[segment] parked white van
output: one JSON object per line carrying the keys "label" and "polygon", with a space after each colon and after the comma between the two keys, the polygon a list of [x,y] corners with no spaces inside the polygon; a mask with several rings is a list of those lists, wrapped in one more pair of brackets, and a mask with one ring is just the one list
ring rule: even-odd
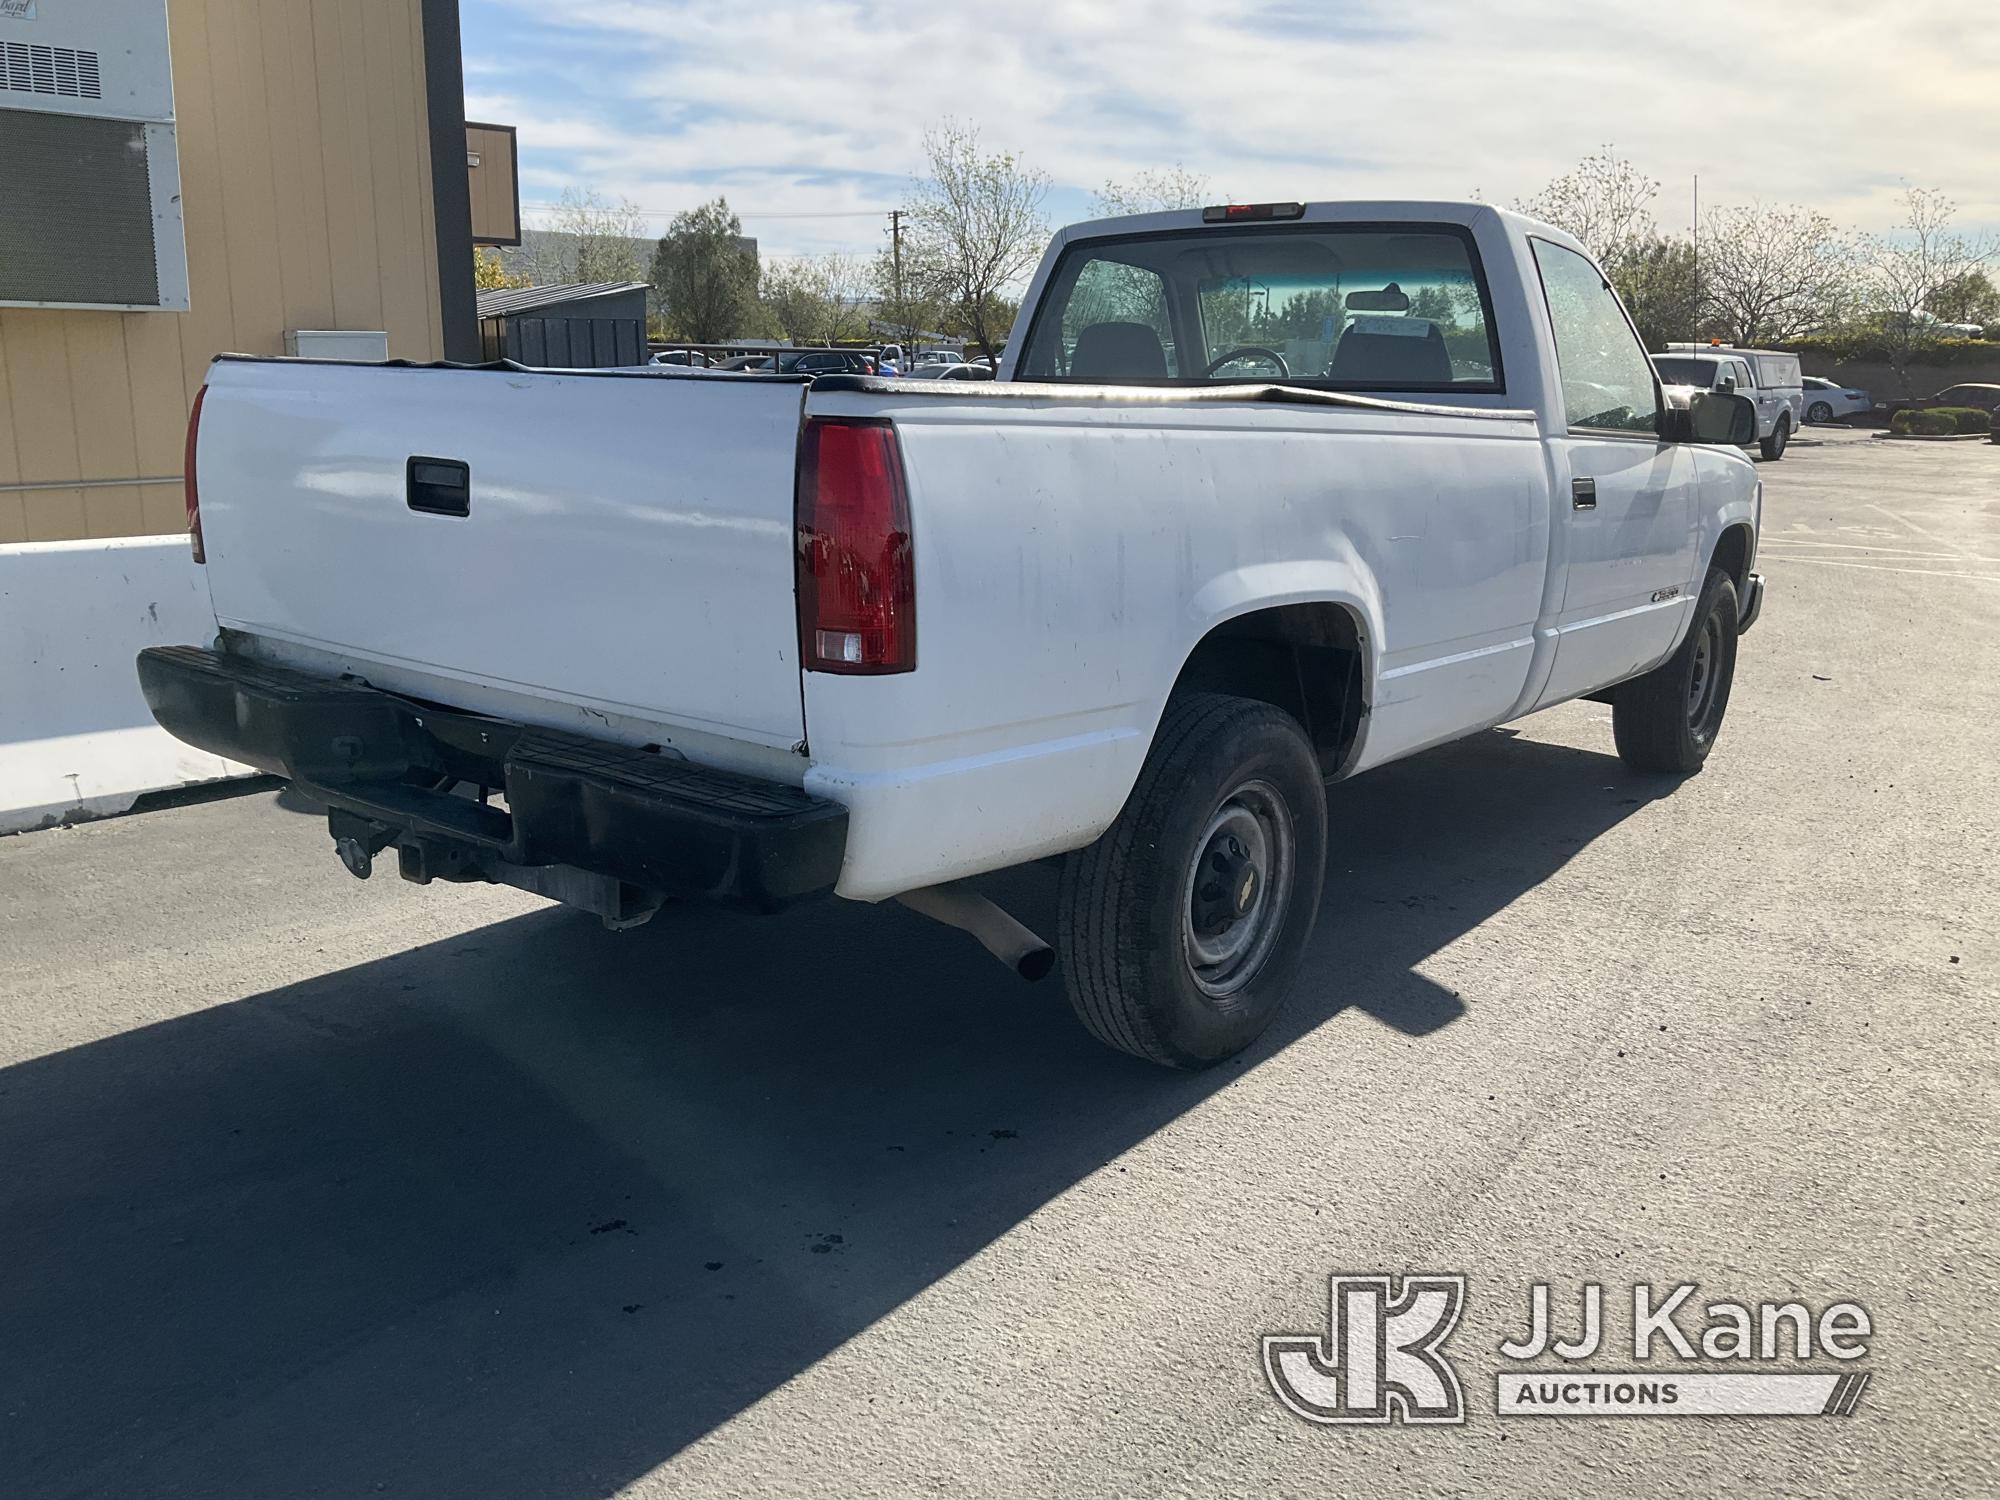
{"label": "parked white van", "polygon": [[1730,390],[1751,398],[1757,405],[1759,446],[1765,459],[1781,458],[1791,436],[1804,424],[1805,402],[1799,356],[1786,352],[1736,348],[1711,341],[1706,343],[1668,343],[1666,355],[1654,357],[1664,383],[1706,390]]}

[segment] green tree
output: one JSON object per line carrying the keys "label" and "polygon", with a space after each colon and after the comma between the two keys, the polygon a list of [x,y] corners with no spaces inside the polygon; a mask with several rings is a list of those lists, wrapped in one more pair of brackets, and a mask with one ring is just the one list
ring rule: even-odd
{"label": "green tree", "polygon": [[497,250],[491,246],[482,246],[475,249],[475,289],[490,290],[523,288],[533,285],[531,278],[525,275],[514,275],[506,271]]}
{"label": "green tree", "polygon": [[657,295],[665,324],[674,336],[698,343],[714,343],[738,336],[754,312],[758,290],[759,271],[755,254],[743,241],[739,219],[729,209],[724,197],[676,215],[656,246],[649,277]]}
{"label": "green tree", "polygon": [[1655,236],[1628,242],[1608,259],[1604,270],[1624,302],[1648,350],[1661,351],[1669,341],[1699,338],[1699,327],[1696,316],[1695,249],[1689,240],[1677,237]]}
{"label": "green tree", "polygon": [[1947,278],[1933,290],[1927,302],[1927,310],[1942,322],[1985,325],[2000,322],[2000,291],[1983,268],[1974,267]]}

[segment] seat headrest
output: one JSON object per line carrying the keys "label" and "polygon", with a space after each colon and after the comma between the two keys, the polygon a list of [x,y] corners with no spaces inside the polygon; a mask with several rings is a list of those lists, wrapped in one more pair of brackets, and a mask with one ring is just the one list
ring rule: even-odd
{"label": "seat headrest", "polygon": [[1157,333],[1146,324],[1122,321],[1093,323],[1084,328],[1077,341],[1070,360],[1070,375],[1108,380],[1129,379],[1164,379],[1168,373],[1163,347]]}
{"label": "seat headrest", "polygon": [[1437,324],[1425,322],[1421,335],[1415,328],[1387,330],[1356,322],[1343,331],[1327,371],[1327,378],[1363,387],[1415,384],[1449,384],[1453,378],[1450,355]]}

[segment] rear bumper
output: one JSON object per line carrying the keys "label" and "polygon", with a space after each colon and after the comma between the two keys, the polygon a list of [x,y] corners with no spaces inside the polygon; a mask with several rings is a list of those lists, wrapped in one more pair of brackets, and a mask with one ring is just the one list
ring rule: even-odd
{"label": "rear bumper", "polygon": [[1758,620],[1764,600],[1765,582],[1761,574],[1752,571],[1747,576],[1739,603],[1738,635],[1745,634]]}
{"label": "rear bumper", "polygon": [[[372,853],[395,845],[406,878],[501,881],[563,896],[572,886],[521,872],[566,867],[634,888],[624,896],[708,897],[768,909],[832,890],[840,872],[847,836],[846,808],[793,786],[702,767],[662,754],[500,720],[432,709],[352,681],[325,679],[200,647],[147,648],[138,658],[138,675],[149,707],[162,727],[188,743],[287,778],[328,807],[333,832]],[[462,781],[504,792],[505,809],[451,794]]]}

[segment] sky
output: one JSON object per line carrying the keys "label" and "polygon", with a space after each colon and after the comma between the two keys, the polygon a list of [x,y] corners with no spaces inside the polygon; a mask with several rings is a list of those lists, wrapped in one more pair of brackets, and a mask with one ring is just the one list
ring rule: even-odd
{"label": "sky", "polygon": [[460,0],[468,119],[518,125],[524,216],[530,223],[569,185],[636,202],[657,234],[674,212],[723,194],[767,255],[877,250],[921,163],[924,126],[947,114],[979,128],[984,147],[1011,150],[1053,179],[1045,210],[1052,225],[1089,216],[1096,188],[1176,163],[1207,178],[1217,201],[1474,196],[1501,203],[1528,196],[1583,156],[1607,144],[1663,185],[1654,209],[1663,230],[1686,229],[1696,173],[1703,204],[1801,202],[1860,230],[1891,228],[1904,184],[1946,191],[1968,226],[2000,230],[2000,30],[1975,7],[1846,0],[1577,4],[1575,0],[1012,0]]}

